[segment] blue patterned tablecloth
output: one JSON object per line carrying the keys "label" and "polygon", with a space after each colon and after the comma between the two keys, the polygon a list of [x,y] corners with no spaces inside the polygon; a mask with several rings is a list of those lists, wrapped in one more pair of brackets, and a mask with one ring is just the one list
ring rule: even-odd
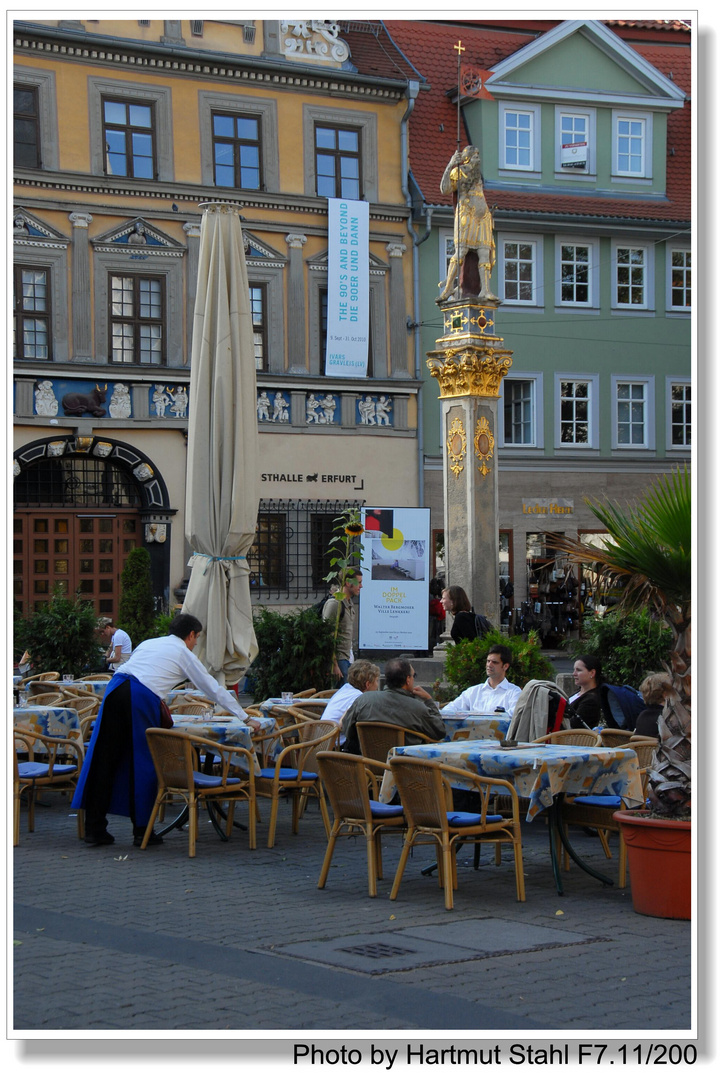
{"label": "blue patterned tablecloth", "polygon": [[71,708],[56,706],[39,707],[30,705],[26,707],[16,707],[13,711],[13,721],[15,726],[35,731],[39,734],[60,738],[76,737],[73,733],[80,731],[80,724],[78,712]]}
{"label": "blue patterned tablecloth", "polygon": [[[239,719],[228,720],[216,719],[207,722],[200,717],[191,717],[184,714],[171,714],[175,729],[188,732],[224,745],[243,747],[249,750],[253,750],[252,735],[252,729]],[[255,718],[260,723],[260,732],[272,732],[276,724],[273,718]],[[238,764],[246,766],[248,759],[240,757]],[[255,771],[259,770],[255,756]]]}
{"label": "blue patterned tablecloth", "polygon": [[[530,799],[527,820],[532,821],[537,814],[551,806],[558,793],[614,795],[620,798],[629,806],[640,806],[643,798],[638,758],[634,750],[621,748],[553,745],[549,744],[521,744],[516,748],[504,749],[495,741],[469,741],[397,747],[390,751],[389,758],[395,755],[428,758],[484,776],[505,779],[513,785],[518,795]],[[394,787],[391,772],[386,772],[379,797],[387,803],[392,798]]]}
{"label": "blue patterned tablecloth", "polygon": [[448,716],[440,715],[446,729],[445,742],[452,741],[456,732],[465,730],[469,732],[468,739],[501,741],[505,739],[511,722],[511,716],[506,713],[472,714],[462,713]]}
{"label": "blue patterned tablecloth", "polygon": [[102,697],[105,693],[110,681],[110,680],[77,679],[70,683],[60,683],[59,687],[69,686],[74,689],[85,690]]}

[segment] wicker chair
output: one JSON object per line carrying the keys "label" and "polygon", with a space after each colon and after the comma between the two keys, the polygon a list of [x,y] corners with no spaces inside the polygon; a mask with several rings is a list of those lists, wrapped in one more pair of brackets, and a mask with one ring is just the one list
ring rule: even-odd
{"label": "wicker chair", "polygon": [[[14,846],[18,846],[20,835],[20,807],[21,797],[25,792],[28,802],[28,832],[34,832],[35,810],[35,796],[38,789],[49,789],[69,793],[74,792],[83,762],[84,750],[81,740],[72,738],[57,738],[15,727],[14,732],[14,775],[13,804]],[[77,816],[77,829],[80,840],[84,835],[83,811],[79,810]],[[43,761],[36,760],[36,754],[42,754]],[[19,750],[23,757],[21,762],[18,758]]]}
{"label": "wicker chair", "polygon": [[315,687],[294,693],[294,698],[298,699],[301,698],[314,697],[318,694]]}
{"label": "wicker chair", "polygon": [[[198,826],[199,802],[228,802],[226,821],[226,836],[231,837],[235,801],[246,800],[249,804],[249,848],[256,849],[256,818],[255,779],[252,752],[240,747],[222,744],[185,732],[159,728],[150,728],[145,732],[158,780],[158,789],[154,805],[141,846],[142,850],[146,848],[161,807],[179,798],[183,799],[189,809],[189,857],[195,857]],[[199,756],[201,752],[212,752],[220,761],[220,774],[208,775],[200,770]],[[241,776],[230,762],[232,757],[247,757],[247,770]]]}
{"label": "wicker chair", "polygon": [[601,741],[597,732],[587,729],[566,729],[544,735],[532,741],[535,743],[546,743],[559,745],[594,746],[601,745]]}
{"label": "wicker chair", "polygon": [[25,686],[30,683],[38,681],[55,682],[60,680],[60,672],[45,672],[27,676],[19,681],[18,686]]}
{"label": "wicker chair", "polygon": [[333,810],[333,822],[317,888],[324,889],[332,859],[336,841],[343,828],[349,830],[342,836],[354,836],[362,833],[366,839],[369,897],[377,896],[377,880],[382,878],[382,858],[381,835],[384,831],[400,831],[406,826],[401,806],[390,806],[377,801],[377,781],[370,768],[377,763],[363,757],[339,752],[324,751],[317,754],[317,766]]}
{"label": "wicker chair", "polygon": [[195,703],[186,703],[178,705],[175,704],[171,707],[174,714],[202,716],[209,711],[210,708],[215,709],[215,703],[193,702]]}
{"label": "wicker chair", "polygon": [[[453,909],[453,891],[457,886],[455,850],[462,843],[492,843],[496,845],[496,864],[500,866],[500,845],[507,842],[513,844],[517,900],[525,901],[525,892],[520,823],[518,803],[513,786],[504,780],[480,777],[468,771],[444,765],[437,761],[395,755],[390,762],[396,787],[400,795],[407,826],[403,849],[390,896],[391,900],[396,900],[411,847],[421,843],[435,843],[438,857],[439,883],[443,884],[446,910]],[[465,778],[467,788],[473,782],[479,791],[481,802],[480,814],[453,811],[449,777]],[[511,799],[511,818],[488,812],[495,789],[508,788]]]}
{"label": "wicker chair", "polygon": [[629,731],[619,728],[603,728],[598,731],[601,739],[601,745],[609,747],[614,747],[622,745],[629,742],[631,734]]}
{"label": "wicker chair", "polygon": [[368,721],[362,721],[355,724],[362,755],[379,763],[377,767],[378,776],[382,776],[384,771],[381,766],[387,762],[389,753],[394,747],[408,745],[412,742],[425,743],[434,742],[435,740],[419,732],[412,732],[406,728],[380,722]]}
{"label": "wicker chair", "polygon": [[29,695],[28,700],[28,705],[40,707],[59,706],[63,704],[63,695],[59,693],[40,693],[38,694]]}
{"label": "wicker chair", "polygon": [[315,697],[319,699],[329,699],[338,691],[334,688],[316,692]]}
{"label": "wicker chair", "polygon": [[[329,838],[330,826],[323,786],[316,768],[316,756],[319,751],[330,750],[338,735],[339,729],[337,723],[312,720],[303,725],[300,741],[283,746],[273,765],[264,765],[256,779],[256,796],[271,798],[270,818],[267,847],[274,848],[280,795],[283,791],[292,794],[292,828],[294,834],[298,834],[301,798],[312,796],[318,799],[326,833]],[[283,738],[287,729],[282,729],[276,734]]]}
{"label": "wicker chair", "polygon": [[50,693],[63,694],[65,691],[65,684],[51,680],[41,680],[33,679],[23,687],[29,696],[33,696],[44,693]]}
{"label": "wicker chair", "polygon": [[[592,796],[578,796],[564,801],[561,810],[562,823],[566,828],[573,825],[597,830],[605,856],[609,859],[612,857],[609,841],[610,832],[619,835],[618,869],[618,888],[626,887],[626,873],[627,857],[626,846],[620,826],[612,815],[624,805],[617,796]],[[646,798],[647,776],[647,768],[659,740],[641,738],[621,745],[619,749],[633,749],[637,754],[640,774],[643,782],[643,798]],[[569,856],[565,851],[564,858],[564,869],[569,870]]]}

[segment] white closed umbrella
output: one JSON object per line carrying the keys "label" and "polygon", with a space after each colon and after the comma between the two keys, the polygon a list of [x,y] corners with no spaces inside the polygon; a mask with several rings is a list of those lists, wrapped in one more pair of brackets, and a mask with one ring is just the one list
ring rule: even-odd
{"label": "white closed umbrella", "polygon": [[195,651],[222,685],[233,685],[241,678],[258,651],[253,627],[248,565],[245,556],[254,539],[259,501],[259,461],[256,404],[256,376],[252,323],[242,230],[237,209],[227,204],[203,204],[198,275],[192,342],[186,498],[186,536],[194,553],[190,561],[191,575],[182,611],[199,617],[205,629]]}

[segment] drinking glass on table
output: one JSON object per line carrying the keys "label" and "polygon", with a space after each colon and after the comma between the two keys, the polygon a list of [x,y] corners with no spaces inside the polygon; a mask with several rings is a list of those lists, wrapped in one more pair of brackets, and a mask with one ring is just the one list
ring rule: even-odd
{"label": "drinking glass on table", "polygon": [[64,675],[63,673],[63,682],[65,683],[69,683],[73,681],[73,675],[69,673],[65,673]]}
{"label": "drinking glass on table", "polygon": [[18,694],[18,703],[19,707],[26,707],[28,703],[28,692],[25,690],[20,690]]}
{"label": "drinking glass on table", "polygon": [[294,700],[294,696],[292,692],[286,691],[288,692],[282,692],[282,701],[286,704],[292,704],[293,700]]}

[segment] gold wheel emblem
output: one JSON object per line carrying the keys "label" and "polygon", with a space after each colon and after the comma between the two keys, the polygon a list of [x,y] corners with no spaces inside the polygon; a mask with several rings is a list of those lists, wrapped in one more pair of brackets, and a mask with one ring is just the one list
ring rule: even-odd
{"label": "gold wheel emblem", "polygon": [[474,451],[481,464],[478,469],[484,477],[491,471],[485,463],[493,458],[495,444],[493,434],[487,420],[481,417],[477,422],[474,437]]}
{"label": "gold wheel emblem", "polygon": [[457,478],[463,470],[463,466],[462,462],[466,452],[466,440],[464,427],[460,418],[455,418],[452,422],[449,428],[447,440],[447,447],[451,470]]}

